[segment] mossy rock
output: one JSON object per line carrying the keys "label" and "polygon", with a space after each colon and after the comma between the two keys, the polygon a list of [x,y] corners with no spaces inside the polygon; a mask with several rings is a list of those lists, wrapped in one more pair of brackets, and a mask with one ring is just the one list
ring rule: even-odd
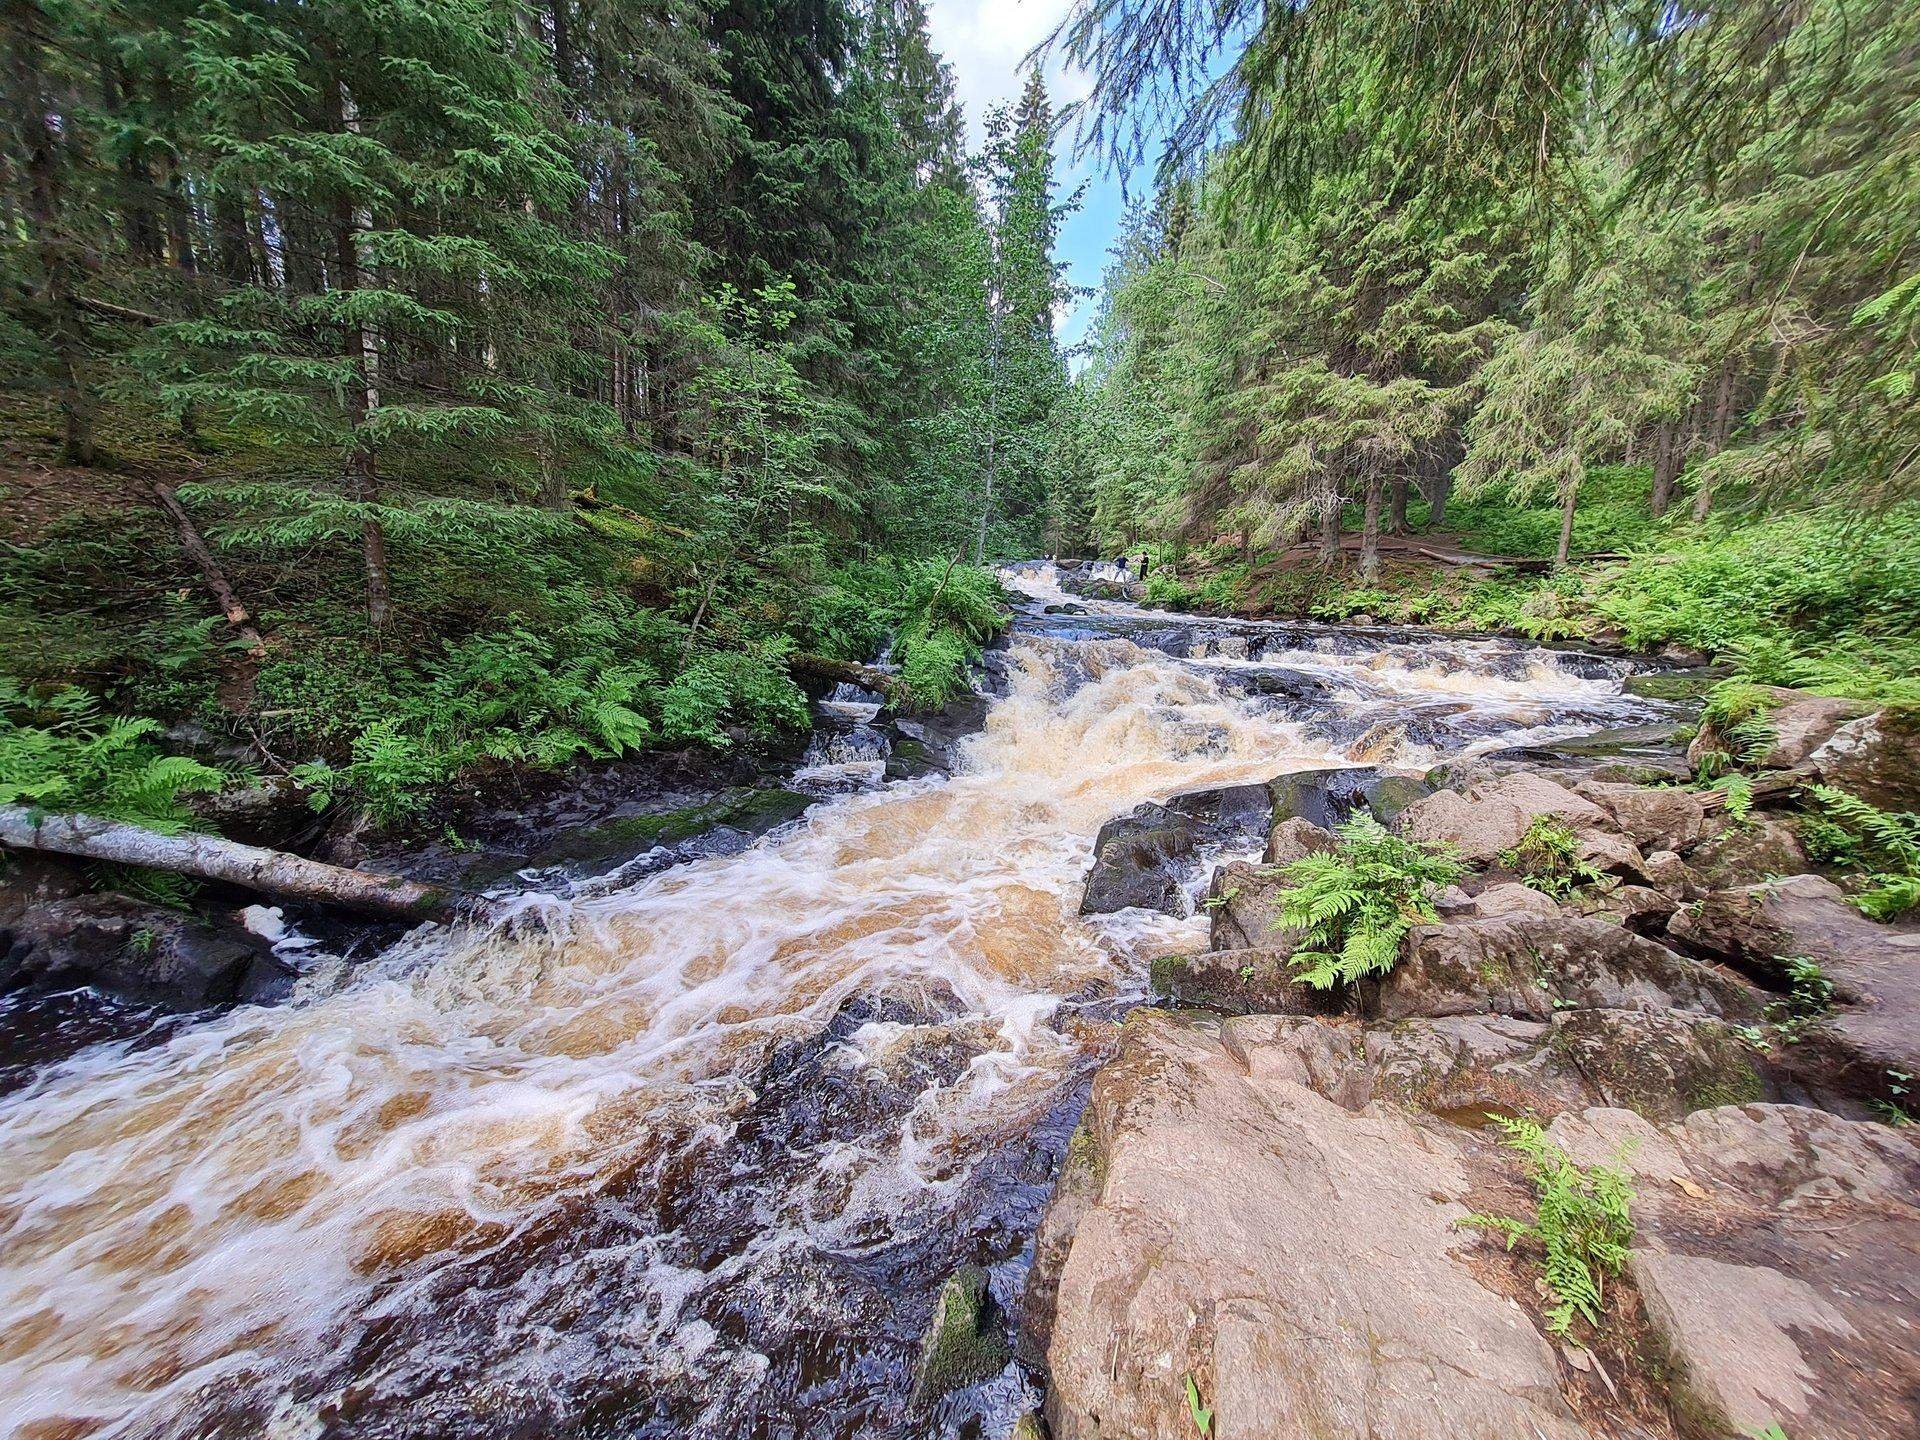
{"label": "mossy rock", "polygon": [[982,1267],[969,1265],[957,1270],[942,1284],[924,1340],[915,1373],[912,1401],[922,1406],[952,1391],[989,1379],[1000,1372],[1011,1358],[1011,1350],[1001,1329],[988,1287],[988,1275]]}
{"label": "mossy rock", "polygon": [[1695,1110],[1763,1101],[1770,1097],[1755,1051],[1728,1026],[1714,1021],[1645,1012],[1586,1010],[1556,1016],[1554,1043],[1609,1104],[1631,1109],[1656,1124],[1674,1121]]}
{"label": "mossy rock", "polygon": [[1048,1433],[1042,1416],[1036,1411],[1029,1411],[1018,1418],[1010,1434],[1009,1440],[1048,1440]]}

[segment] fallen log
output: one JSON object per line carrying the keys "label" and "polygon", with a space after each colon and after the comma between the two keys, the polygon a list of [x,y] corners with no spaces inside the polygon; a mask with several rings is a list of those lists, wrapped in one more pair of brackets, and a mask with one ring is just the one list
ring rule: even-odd
{"label": "fallen log", "polygon": [[873,666],[803,653],[796,653],[787,657],[787,664],[790,671],[820,679],[849,683],[874,691],[890,699],[894,698],[901,687],[899,676]]}
{"label": "fallen log", "polygon": [[448,918],[456,908],[457,893],[390,875],[350,869],[200,833],[164,834],[135,824],[86,815],[37,812],[26,805],[0,805],[0,843],[13,847],[152,868],[235,885],[277,897],[314,902],[356,912],[402,919]]}

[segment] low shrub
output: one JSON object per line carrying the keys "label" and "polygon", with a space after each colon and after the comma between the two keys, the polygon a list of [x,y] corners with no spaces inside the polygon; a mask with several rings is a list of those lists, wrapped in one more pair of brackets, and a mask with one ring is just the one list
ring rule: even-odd
{"label": "low shrub", "polygon": [[1450,847],[1432,845],[1394,835],[1364,811],[1338,828],[1338,843],[1332,851],[1307,856],[1286,866],[1283,873],[1292,884],[1279,893],[1279,926],[1299,933],[1300,941],[1291,959],[1299,981],[1324,990],[1390,971],[1398,959],[1402,942],[1413,925],[1436,920],[1432,896],[1461,877],[1465,869]]}

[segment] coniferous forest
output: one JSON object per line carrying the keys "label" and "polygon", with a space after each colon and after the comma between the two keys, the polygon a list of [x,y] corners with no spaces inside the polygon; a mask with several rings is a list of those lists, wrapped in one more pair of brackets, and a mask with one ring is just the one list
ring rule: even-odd
{"label": "coniferous forest", "polygon": [[[1058,39],[1100,77],[1082,132],[1120,164],[1161,157],[1157,191],[1130,213],[1103,295],[1097,341],[1064,419],[1097,532],[1110,545],[1157,542],[1190,573],[1161,581],[1162,602],[1392,619],[1696,647],[1739,660],[1761,680],[1867,694],[1912,693],[1920,618],[1920,468],[1920,18],[1911,6],[1867,0],[1567,6],[1345,0],[1243,10],[1166,0],[1088,0]],[[1394,538],[1442,532],[1474,552],[1547,560],[1560,574],[1460,583]]]}
{"label": "coniferous forest", "polygon": [[[235,733],[271,765],[323,757],[310,777],[400,819],[447,777],[484,760],[553,763],[658,744],[726,746],[807,724],[787,654],[865,661],[897,627],[900,670],[922,703],[941,703],[996,620],[979,559],[1036,552],[1076,529],[1046,462],[1066,365],[1054,342],[1054,119],[1037,74],[1017,105],[986,117],[984,154],[966,154],[951,75],[931,48],[923,4],[507,3],[89,4],[10,5],[7,12],[4,374],[11,522],[3,561],[5,707],[15,726],[95,735],[98,708]],[[54,801],[72,746],[49,741],[8,794]]]}

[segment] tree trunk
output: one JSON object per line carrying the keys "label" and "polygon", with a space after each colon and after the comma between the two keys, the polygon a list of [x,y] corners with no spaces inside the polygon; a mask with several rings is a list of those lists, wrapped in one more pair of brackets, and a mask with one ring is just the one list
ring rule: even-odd
{"label": "tree trunk", "polygon": [[229,884],[280,897],[314,902],[359,912],[408,919],[444,918],[453,912],[455,896],[449,891],[389,875],[353,870],[199,833],[168,835],[134,824],[85,815],[40,813],[25,805],[0,806],[0,843],[15,847],[164,870]]}
{"label": "tree trunk", "polygon": [[264,655],[264,643],[253,623],[250,613],[234,592],[201,535],[171,486],[156,481],[152,486],[155,497],[174,522],[183,548],[201,569],[209,590],[213,594],[228,622],[245,642],[249,651],[257,658]]}
{"label": "tree trunk", "polygon": [[871,666],[804,653],[796,653],[788,656],[785,663],[791,672],[837,683],[850,683],[892,698],[900,683],[896,675]]}
{"label": "tree trunk", "polygon": [[67,464],[90,465],[95,461],[92,400],[83,372],[85,335],[71,296],[75,289],[76,249],[62,228],[62,162],[41,55],[42,37],[33,31],[40,14],[35,6],[9,7],[6,30],[9,52],[9,104],[17,109],[13,124],[26,147],[23,163],[31,247],[38,274],[29,312],[52,350],[58,367],[57,400],[63,427],[62,455]]}
{"label": "tree trunk", "polygon": [[1390,510],[1389,533],[1396,536],[1405,535],[1409,528],[1408,513],[1410,482],[1404,474],[1392,479],[1390,490]]}
{"label": "tree trunk", "polygon": [[1370,584],[1377,580],[1380,569],[1380,528],[1384,483],[1378,476],[1370,476],[1365,483],[1360,572],[1363,583]]}
{"label": "tree trunk", "polygon": [[1451,472],[1435,475],[1426,493],[1430,507],[1428,530],[1437,529],[1444,525],[1446,507],[1450,498],[1453,482]]}
{"label": "tree trunk", "polygon": [[1339,556],[1341,532],[1341,512],[1337,497],[1328,497],[1320,518],[1320,563],[1323,568],[1330,567]]}
{"label": "tree trunk", "polygon": [[1670,508],[1676,492],[1680,468],[1681,449],[1676,422],[1663,420],[1656,428],[1654,442],[1652,486],[1650,505],[1652,516],[1661,518]]}
{"label": "tree trunk", "polygon": [[[354,499],[370,507],[380,502],[377,457],[360,434],[381,403],[378,341],[369,326],[357,325],[351,338],[361,363],[362,389],[348,388],[348,405],[354,436],[354,448],[348,460],[348,487]],[[362,521],[362,544],[369,622],[377,632],[387,626],[391,614],[389,574],[384,530],[376,514],[368,514]],[[370,226],[370,216],[342,205],[336,218],[336,261],[340,289],[358,289],[361,272],[358,251],[358,232]],[[343,81],[337,88],[338,119],[344,130],[358,133],[358,112]]]}
{"label": "tree trunk", "polygon": [[1555,559],[1555,567],[1564,567],[1569,561],[1571,539],[1577,499],[1578,482],[1574,481],[1564,489],[1562,496],[1560,529]]}

